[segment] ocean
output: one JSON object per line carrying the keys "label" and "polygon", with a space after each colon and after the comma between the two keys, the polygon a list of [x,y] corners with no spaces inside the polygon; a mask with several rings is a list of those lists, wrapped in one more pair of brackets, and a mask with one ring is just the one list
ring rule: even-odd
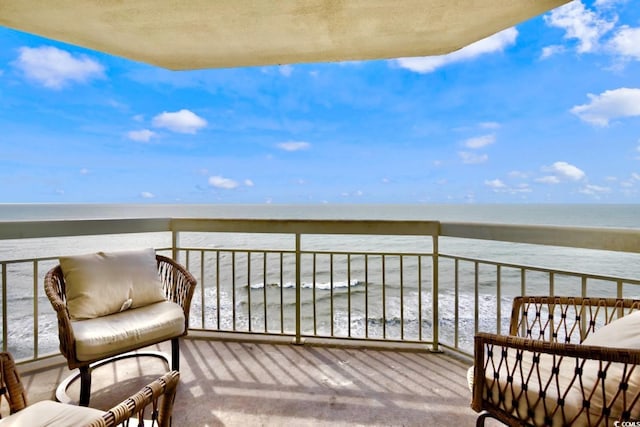
{"label": "ocean", "polygon": [[378,205],[328,204],[306,205],[283,205],[267,204],[259,205],[175,204],[0,204],[0,220],[86,219],[91,218],[156,218],[161,217],[248,218],[299,219],[389,219],[437,220],[441,221],[555,225],[640,228],[640,204],[496,204],[406,205],[386,204]]}
{"label": "ocean", "polygon": [[[436,220],[444,222],[463,222],[592,227],[640,228],[640,205],[577,204],[573,205],[285,205],[238,205],[6,204],[0,206],[0,221],[80,219],[180,217],[185,218],[323,219],[381,219]],[[315,281],[310,272],[311,258],[306,258],[302,281],[303,332],[358,337],[416,338],[431,331],[431,265],[408,256],[401,266],[398,258],[388,258],[383,276],[380,258],[372,258],[366,269],[362,257],[354,256],[348,274],[342,261],[330,275],[331,263],[328,256],[317,258]],[[263,259],[258,256],[250,260],[239,252],[235,260],[239,267],[232,270],[231,253],[225,249],[264,249],[287,250],[294,248],[291,236],[214,233],[183,233],[182,246],[220,250],[221,270],[214,273],[212,258],[205,257],[204,277],[199,277],[199,286],[204,286],[204,299],[197,293],[192,306],[192,326],[230,330],[291,331],[293,319],[291,314],[295,293],[295,277],[290,274],[292,259],[285,256],[283,263],[288,273],[281,275],[278,266],[270,261],[266,273],[259,274]],[[636,279],[640,279],[640,256],[630,254],[449,238],[440,238],[440,252],[474,258]],[[28,357],[34,353],[33,294],[38,291],[38,346],[40,355],[57,349],[57,324],[42,289],[42,278],[47,269],[56,264],[54,260],[40,262],[38,276],[34,281],[32,263],[7,263],[8,347],[19,356]],[[146,247],[165,248],[172,244],[168,232],[111,236],[44,239],[0,240],[0,262],[33,258]],[[496,329],[495,272],[483,265],[479,272],[479,302],[475,301],[472,264],[462,265],[458,304],[461,348],[469,350],[474,332],[474,307],[479,307],[479,329]],[[383,250],[394,252],[425,252],[424,238],[376,236],[303,236],[303,250],[356,251]],[[441,340],[453,341],[455,300],[452,262],[440,260],[440,290]],[[510,299],[520,292],[520,270],[503,269],[503,316],[508,315]],[[544,277],[532,273],[526,284],[527,293],[544,293]],[[579,292],[581,284],[558,278],[555,293]],[[589,291],[610,295],[609,284],[595,284]],[[197,276],[202,270],[197,256],[188,266]],[[418,289],[419,272],[423,277],[426,289]],[[261,315],[265,302],[270,309],[266,319]],[[215,274],[224,285],[216,290]],[[406,284],[401,286],[396,279],[401,273]],[[286,306],[282,312],[275,308],[281,303]],[[365,293],[371,304],[365,309]]]}

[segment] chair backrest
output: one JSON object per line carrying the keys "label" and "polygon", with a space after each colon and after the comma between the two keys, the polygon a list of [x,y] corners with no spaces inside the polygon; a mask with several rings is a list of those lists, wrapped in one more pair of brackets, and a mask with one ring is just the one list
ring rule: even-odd
{"label": "chair backrest", "polygon": [[640,300],[591,297],[537,296],[521,296],[514,298],[510,324],[510,335],[561,343],[568,343],[579,344],[592,333],[601,327],[623,316],[640,309]]}

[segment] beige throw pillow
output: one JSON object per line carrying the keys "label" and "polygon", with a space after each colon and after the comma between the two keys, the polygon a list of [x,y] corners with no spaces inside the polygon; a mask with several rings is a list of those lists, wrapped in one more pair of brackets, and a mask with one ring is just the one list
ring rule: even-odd
{"label": "beige throw pillow", "polygon": [[627,348],[640,349],[640,311],[634,311],[603,326],[592,333],[581,343],[587,345],[608,347]]}
{"label": "beige throw pillow", "polygon": [[59,261],[65,278],[67,305],[71,318],[75,320],[88,319],[99,317],[165,300],[164,294],[158,273],[154,249],[139,250],[114,252],[101,252],[77,256],[61,257]]}
{"label": "beige throw pillow", "polygon": [[[640,388],[640,366],[636,366],[633,370],[625,369],[625,365],[621,363],[611,363],[592,360],[587,360],[582,368],[583,372],[582,379],[585,390],[589,392],[595,388],[596,389],[591,400],[593,414],[599,414],[602,408],[606,406],[611,409],[614,419],[623,411],[623,400],[618,394],[621,381],[626,383],[628,396],[635,396]],[[598,329],[587,337],[582,343],[583,345],[620,348],[625,349],[640,349],[640,311],[634,311]],[[638,419],[640,415],[640,405],[635,405],[631,415],[631,419]],[[606,377],[604,383],[604,394],[602,380],[598,377],[601,368],[606,369]],[[580,384],[576,383],[573,387],[580,388]],[[607,399],[602,399],[605,394]]]}

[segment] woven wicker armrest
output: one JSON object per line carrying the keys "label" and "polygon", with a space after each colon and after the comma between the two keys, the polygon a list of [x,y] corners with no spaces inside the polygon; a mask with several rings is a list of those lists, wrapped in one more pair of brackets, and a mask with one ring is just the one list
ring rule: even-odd
{"label": "woven wicker armrest", "polygon": [[16,368],[14,360],[11,354],[7,352],[0,352],[0,393],[7,400],[11,414],[12,414],[23,409],[28,405],[27,396],[18,372]]}
{"label": "woven wicker armrest", "polygon": [[184,311],[186,324],[184,329],[188,328],[189,322],[190,305],[197,282],[193,275],[181,265],[172,259],[158,254],[156,258],[158,262],[158,269],[165,294],[168,300],[177,303],[181,305]]}
{"label": "woven wicker armrest", "polygon": [[636,349],[628,349],[612,347],[591,346],[578,344],[567,344],[543,341],[513,336],[509,336],[478,332],[475,337],[475,350],[481,352],[475,354],[484,354],[484,348],[489,345],[532,352],[552,354],[558,356],[563,356],[569,358],[579,358],[599,360],[609,362],[614,362],[634,364],[640,365],[640,350]]}
{"label": "woven wicker armrest", "polygon": [[495,417],[510,425],[528,424],[533,425],[607,425],[613,420],[629,420],[640,414],[640,350],[557,343],[512,336],[478,333],[475,338],[475,351],[472,408],[477,411],[487,410]]}
{"label": "woven wicker armrest", "polygon": [[600,327],[624,315],[636,310],[640,310],[640,300],[608,298],[592,298],[553,296],[522,296],[514,299],[511,317],[509,334],[539,340],[564,343],[581,343],[587,336]]}
{"label": "woven wicker armrest", "polygon": [[66,303],[66,290],[63,272],[59,264],[56,267],[48,271],[44,279],[44,286],[45,292],[57,316],[59,333],[60,347],[61,352],[67,359],[76,360],[75,343],[75,337],[71,323],[71,318]]}
{"label": "woven wicker armrest", "polygon": [[171,424],[171,418],[174,400],[179,379],[179,371],[170,371],[146,386],[134,395],[109,410],[99,419],[91,423],[86,427],[108,427],[120,425],[129,425],[129,421],[134,419],[142,425],[142,420],[151,420],[151,424],[145,422],[145,426],[150,425],[162,427],[169,427]]}

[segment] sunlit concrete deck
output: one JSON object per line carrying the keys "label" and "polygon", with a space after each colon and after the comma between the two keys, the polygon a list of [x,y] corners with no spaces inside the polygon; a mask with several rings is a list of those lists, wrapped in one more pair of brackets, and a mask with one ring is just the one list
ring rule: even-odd
{"label": "sunlit concrete deck", "polygon": [[[475,425],[475,413],[469,408],[470,394],[466,382],[466,373],[469,363],[449,355],[424,352],[343,348],[269,343],[252,343],[186,338],[181,345],[181,378],[174,409],[173,426],[282,426],[460,426]],[[91,407],[107,408],[120,401],[163,373],[167,367],[161,359],[146,357],[119,361],[94,370]],[[52,398],[56,385],[70,373],[66,365],[58,364],[46,369],[33,370],[33,366],[19,366],[31,402]],[[69,389],[69,397],[77,400],[79,384],[73,383]],[[152,349],[168,351],[170,346],[164,345]]]}

